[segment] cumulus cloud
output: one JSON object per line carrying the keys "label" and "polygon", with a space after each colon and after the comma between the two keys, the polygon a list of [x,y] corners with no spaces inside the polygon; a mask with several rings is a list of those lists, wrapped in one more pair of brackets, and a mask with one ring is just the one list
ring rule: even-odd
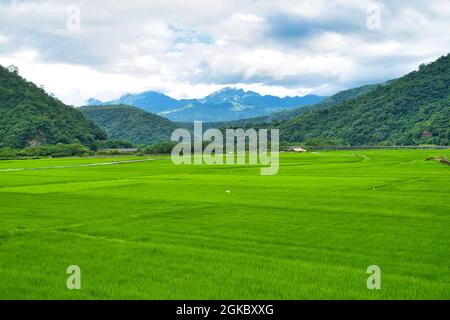
{"label": "cumulus cloud", "polygon": [[[417,1],[331,0],[235,0],[219,1],[199,0],[188,2],[179,0],[151,1],[140,0],[125,2],[117,0],[42,1],[17,0],[0,2],[0,64],[18,66],[22,75],[47,89],[69,104],[82,105],[87,98],[113,99],[127,92],[158,90],[176,97],[201,97],[223,86],[230,85],[265,93],[278,95],[331,94],[339,90],[369,83],[380,82],[400,76],[414,69],[421,63],[431,61],[450,51],[450,3],[446,0]],[[368,23],[369,19],[378,19],[374,29]]]}

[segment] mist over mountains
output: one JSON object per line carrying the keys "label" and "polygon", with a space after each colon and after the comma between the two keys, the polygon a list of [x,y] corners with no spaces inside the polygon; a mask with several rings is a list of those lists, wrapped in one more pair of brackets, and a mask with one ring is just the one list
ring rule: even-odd
{"label": "mist over mountains", "polygon": [[195,120],[212,122],[217,121],[229,121],[268,115],[275,112],[279,112],[292,109],[306,105],[316,104],[325,99],[325,97],[314,95],[287,97],[282,98],[270,95],[261,95],[252,91],[245,91],[241,89],[226,87],[211,94],[201,99],[182,99],[178,100],[161,93],[153,91],[149,91],[137,94],[126,94],[115,100],[105,102],[92,98],[87,101],[87,105],[91,106],[112,105],[131,105],[152,113],[165,117],[173,121],[182,121],[186,122]]}

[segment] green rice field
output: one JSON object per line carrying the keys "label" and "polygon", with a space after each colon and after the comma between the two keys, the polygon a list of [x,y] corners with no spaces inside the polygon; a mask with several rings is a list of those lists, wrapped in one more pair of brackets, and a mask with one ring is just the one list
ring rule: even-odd
{"label": "green rice field", "polygon": [[[261,176],[259,167],[243,165],[174,165],[168,156],[99,158],[77,158],[0,161],[0,299],[450,299],[450,166],[436,161],[425,161],[430,156],[450,157],[450,150],[362,150],[358,151],[333,151],[301,154],[281,153],[279,175]],[[81,270],[81,290],[69,290],[66,285],[68,265],[78,265]],[[381,290],[369,290],[366,283],[370,264],[381,268]],[[135,159],[140,162],[126,162]]]}

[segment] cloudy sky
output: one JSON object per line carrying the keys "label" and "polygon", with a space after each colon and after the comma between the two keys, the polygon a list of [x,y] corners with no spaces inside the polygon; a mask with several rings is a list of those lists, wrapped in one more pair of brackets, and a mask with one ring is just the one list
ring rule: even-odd
{"label": "cloudy sky", "polygon": [[109,100],[128,92],[135,93],[147,90],[160,91],[177,98],[189,98],[202,97],[223,86],[233,86],[254,90],[263,94],[288,95],[303,95],[308,93],[326,95],[363,84],[380,82],[400,76],[415,69],[420,63],[429,62],[450,51],[450,0],[418,0],[377,1],[369,0],[168,0],[142,0],[20,1],[0,0],[0,65],[18,65],[22,76],[44,87],[68,104],[81,105],[90,97]]}

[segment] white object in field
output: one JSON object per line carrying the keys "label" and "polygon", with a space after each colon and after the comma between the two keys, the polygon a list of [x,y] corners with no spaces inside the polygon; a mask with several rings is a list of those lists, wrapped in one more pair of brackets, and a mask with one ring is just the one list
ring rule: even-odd
{"label": "white object in field", "polygon": [[227,194],[231,194],[231,190],[226,190],[225,193]]}
{"label": "white object in field", "polygon": [[298,147],[291,149],[295,152],[304,153],[302,152],[307,152],[307,150],[303,148],[299,147]]}

